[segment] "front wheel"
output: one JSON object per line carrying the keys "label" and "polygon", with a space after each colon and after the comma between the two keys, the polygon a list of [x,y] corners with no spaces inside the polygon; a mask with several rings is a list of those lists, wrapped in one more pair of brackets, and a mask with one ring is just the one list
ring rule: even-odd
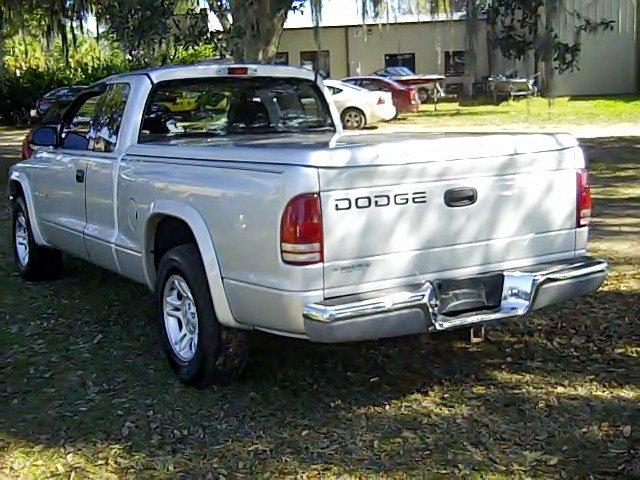
{"label": "front wheel", "polygon": [[164,350],[170,365],[178,379],[186,384],[202,388],[207,387],[215,383],[232,381],[241,376],[245,370],[248,358],[248,343],[245,333],[240,330],[231,329],[221,326],[216,317],[206,275],[197,246],[192,244],[185,244],[172,249],[160,260],[156,285],[157,322],[161,333]]}
{"label": "front wheel", "polygon": [[58,275],[61,268],[61,253],[57,250],[41,246],[36,244],[34,238],[30,223],[29,215],[26,203],[23,197],[17,197],[12,206],[12,220],[13,248],[14,258],[22,278],[27,281],[32,281],[49,280],[54,278]]}
{"label": "front wheel", "polygon": [[356,108],[347,108],[342,114],[342,122],[345,129],[353,130],[354,129],[363,129],[366,125],[366,118],[363,112]]}

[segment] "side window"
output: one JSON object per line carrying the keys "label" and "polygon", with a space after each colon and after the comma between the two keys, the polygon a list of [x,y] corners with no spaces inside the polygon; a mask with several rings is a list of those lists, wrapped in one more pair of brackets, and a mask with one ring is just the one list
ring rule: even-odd
{"label": "side window", "polygon": [[130,89],[129,85],[124,83],[110,85],[104,94],[99,97],[96,109],[96,116],[93,128],[94,132],[93,149],[100,152],[111,152],[116,149],[118,135]]}
{"label": "side window", "polygon": [[61,148],[65,149],[80,150],[86,150],[90,149],[90,138],[92,135],[92,130],[93,120],[96,113],[96,108],[99,98],[105,94],[88,98],[79,108],[69,122],[63,127]]}
{"label": "side window", "polygon": [[362,80],[360,85],[359,86],[368,90],[377,90],[376,82],[373,80],[368,79],[366,80]]}

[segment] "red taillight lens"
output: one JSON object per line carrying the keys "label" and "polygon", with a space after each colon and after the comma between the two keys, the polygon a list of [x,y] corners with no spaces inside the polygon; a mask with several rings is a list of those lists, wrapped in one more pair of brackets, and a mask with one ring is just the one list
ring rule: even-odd
{"label": "red taillight lens", "polygon": [[248,67],[229,67],[227,70],[227,74],[230,75],[247,75],[249,70]]}
{"label": "red taillight lens", "polygon": [[380,105],[386,104],[385,103],[385,101],[383,97],[379,97],[377,104]]}
{"label": "red taillight lens", "polygon": [[281,255],[284,262],[290,264],[305,265],[323,262],[323,232],[320,196],[315,192],[294,197],[286,206],[281,221]]}
{"label": "red taillight lens", "polygon": [[21,156],[22,160],[26,160],[30,158],[33,154],[33,150],[29,142],[29,135],[26,135],[22,143],[22,147]]}
{"label": "red taillight lens", "polygon": [[587,169],[577,169],[577,190],[576,213],[576,227],[582,227],[590,225],[592,206],[590,191],[589,177]]}

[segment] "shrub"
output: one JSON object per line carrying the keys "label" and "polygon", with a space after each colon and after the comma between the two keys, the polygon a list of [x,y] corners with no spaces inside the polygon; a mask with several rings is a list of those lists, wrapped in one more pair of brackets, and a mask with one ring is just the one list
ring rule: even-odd
{"label": "shrub", "polygon": [[30,109],[34,108],[36,101],[49,91],[59,87],[82,84],[87,85],[107,76],[127,70],[127,64],[119,64],[103,63],[96,65],[84,65],[79,68],[71,69],[58,69],[48,68],[44,69],[28,68],[23,71],[13,72],[7,72],[0,86],[0,122],[4,124],[18,125],[28,123]]}

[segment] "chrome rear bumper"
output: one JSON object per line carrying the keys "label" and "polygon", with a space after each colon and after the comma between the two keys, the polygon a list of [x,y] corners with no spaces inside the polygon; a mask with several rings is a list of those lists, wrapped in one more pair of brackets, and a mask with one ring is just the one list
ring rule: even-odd
{"label": "chrome rear bumper", "polygon": [[498,308],[471,312],[458,315],[446,315],[440,312],[437,289],[432,281],[399,291],[373,293],[362,298],[346,297],[306,305],[303,309],[305,329],[310,340],[329,343],[373,339],[414,334],[430,331],[444,331],[528,314],[533,310],[560,303],[596,290],[604,281],[608,266],[607,262],[585,256],[566,261],[542,264],[503,272],[503,286]]}

